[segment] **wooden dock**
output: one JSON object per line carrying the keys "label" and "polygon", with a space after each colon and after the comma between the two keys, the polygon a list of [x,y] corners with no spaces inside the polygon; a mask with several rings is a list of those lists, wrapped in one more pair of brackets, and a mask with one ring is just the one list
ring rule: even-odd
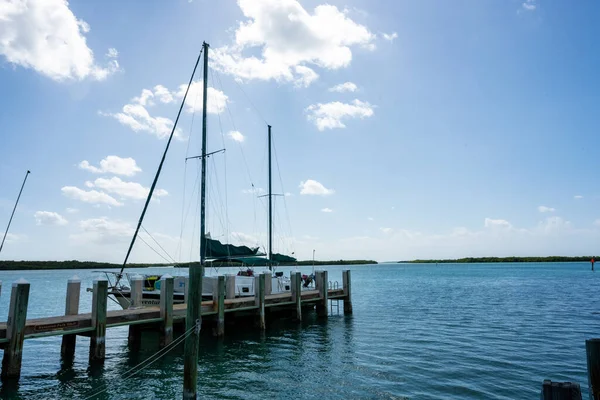
{"label": "wooden dock", "polygon": [[[108,282],[102,279],[94,280],[91,313],[79,313],[79,298],[81,283],[78,279],[68,280],[65,315],[31,319],[26,318],[30,284],[22,279],[12,284],[10,307],[8,320],[0,324],[0,346],[4,351],[1,376],[3,380],[19,380],[24,340],[52,336],[63,336],[61,351],[62,357],[73,357],[77,335],[90,337],[90,362],[102,361],[105,356],[105,334],[108,327],[130,326],[129,342],[138,342],[142,327],[160,331],[160,344],[163,348],[173,342],[173,324],[186,322],[187,304],[173,304],[173,278],[165,275],[162,279],[160,307],[141,307],[141,292],[132,285],[132,306],[125,310],[107,311]],[[218,277],[212,301],[201,301],[201,319],[215,325],[214,334],[222,337],[225,333],[225,320],[235,321],[238,317],[253,318],[258,329],[266,329],[267,317],[270,311],[301,320],[303,310],[315,308],[319,317],[328,317],[328,301],[343,300],[345,314],[352,313],[350,271],[343,271],[343,288],[333,287],[327,278],[327,271],[316,271],[316,288],[312,290],[301,290],[301,277],[299,272],[291,273],[292,289],[289,293],[269,294],[271,290],[267,273],[256,276],[257,296],[232,298],[230,280],[223,276]]]}

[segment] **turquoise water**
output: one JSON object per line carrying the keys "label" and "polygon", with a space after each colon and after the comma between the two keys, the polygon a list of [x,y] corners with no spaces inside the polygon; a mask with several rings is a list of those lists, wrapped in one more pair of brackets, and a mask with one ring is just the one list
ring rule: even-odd
{"label": "turquoise water", "polygon": [[[225,340],[217,340],[206,333],[201,342],[198,389],[200,398],[255,399],[279,398],[336,399],[359,398],[382,399],[523,399],[538,398],[543,379],[568,380],[580,383],[587,397],[585,339],[600,336],[600,316],[598,306],[600,272],[592,273],[586,263],[561,264],[414,265],[388,264],[373,266],[352,266],[353,316],[333,315],[326,321],[317,320],[314,314],[300,325],[289,321],[268,321],[267,332],[227,327]],[[110,328],[107,333],[107,358],[102,369],[90,368],[87,362],[89,339],[80,337],[73,366],[60,365],[60,337],[26,340],[24,348],[22,376],[18,387],[0,387],[2,398],[85,398],[98,389],[108,388],[98,399],[159,399],[182,398],[183,345],[130,379],[122,379],[123,373],[158,351],[158,336],[151,334],[144,336],[141,352],[131,352],[127,345],[127,328]],[[31,282],[29,318],[63,314],[66,282],[75,272],[83,279],[80,311],[89,312],[91,295],[84,290],[97,275],[88,270],[72,271],[1,271],[0,278],[5,283],[0,298],[0,320],[6,320],[11,282],[22,277]],[[349,267],[328,267],[330,280],[341,281],[341,271]],[[158,271],[173,273],[170,268]]]}

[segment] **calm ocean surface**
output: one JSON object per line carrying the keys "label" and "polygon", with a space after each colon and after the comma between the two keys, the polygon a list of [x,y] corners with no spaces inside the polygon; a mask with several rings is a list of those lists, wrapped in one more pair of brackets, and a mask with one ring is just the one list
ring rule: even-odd
{"label": "calm ocean surface", "polygon": [[[255,330],[226,330],[226,338],[220,341],[208,335],[202,336],[199,372],[199,398],[254,399],[282,398],[333,399],[361,398],[376,399],[538,399],[543,379],[568,380],[580,383],[587,399],[585,339],[600,336],[599,292],[600,272],[592,273],[587,263],[420,265],[387,264],[372,266],[352,266],[353,316],[333,315],[325,322],[310,316],[300,325],[287,321],[268,321],[266,334]],[[107,358],[102,371],[90,370],[87,362],[89,339],[79,337],[75,363],[69,367],[60,365],[60,337],[27,340],[24,347],[22,377],[17,388],[0,387],[0,398],[44,399],[65,398],[84,399],[98,389],[108,388],[98,399],[161,399],[182,398],[183,345],[131,378],[123,380],[123,373],[158,351],[158,337],[151,334],[144,337],[141,353],[129,352],[126,327],[107,329]],[[91,311],[91,294],[84,291],[97,275],[88,270],[53,270],[0,272],[3,287],[0,299],[0,320],[6,320],[10,295],[10,283],[22,276],[31,283],[28,318],[63,314],[67,279],[76,273],[82,279],[81,312]],[[330,280],[341,282],[341,271],[349,267],[328,267]],[[174,273],[173,269],[159,269],[155,271]]]}

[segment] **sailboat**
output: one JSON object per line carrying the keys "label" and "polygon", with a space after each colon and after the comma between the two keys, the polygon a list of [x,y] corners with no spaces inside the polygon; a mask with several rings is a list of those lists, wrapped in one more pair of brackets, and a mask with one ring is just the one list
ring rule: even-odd
{"label": "sailboat", "polygon": [[[273,265],[283,261],[296,262],[295,258],[279,254],[273,253],[272,238],[272,207],[271,168],[271,126],[268,125],[269,155],[269,239],[268,258],[263,258],[258,247],[253,248],[222,243],[218,240],[212,238],[205,231],[206,210],[205,206],[206,194],[206,158],[223,150],[207,153],[206,149],[207,129],[207,86],[208,44],[204,44],[195,65],[172,130],[146,201],[136,229],[120,272],[108,271],[97,271],[105,273],[109,282],[109,297],[118,303],[123,309],[127,309],[131,303],[131,282],[135,274],[123,273],[155,188],[172,139],[203,51],[204,59],[202,139],[202,152],[200,156],[188,158],[199,158],[201,162],[200,215],[200,265],[204,267],[206,260],[236,263],[244,265],[267,265],[273,273]],[[160,281],[161,275],[141,275],[143,281],[142,306],[157,306],[160,302]],[[254,270],[249,268],[235,275],[235,297],[255,296],[255,285]],[[289,292],[291,288],[290,278],[283,276],[283,272],[274,272],[272,276],[271,293]],[[186,286],[188,281],[187,276],[174,276],[174,303],[179,304],[185,301]],[[214,287],[218,278],[210,275],[202,278],[202,299],[212,299]]]}

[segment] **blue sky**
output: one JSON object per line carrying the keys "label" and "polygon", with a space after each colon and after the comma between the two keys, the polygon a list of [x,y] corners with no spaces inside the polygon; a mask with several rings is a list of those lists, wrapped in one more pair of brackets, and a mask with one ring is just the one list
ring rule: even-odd
{"label": "blue sky", "polygon": [[[265,205],[250,188],[266,188],[266,122],[272,125],[279,169],[274,172],[275,190],[288,196],[277,198],[275,251],[311,258],[313,248],[320,259],[361,258],[388,260],[476,256],[596,254],[600,236],[599,194],[596,187],[600,91],[598,29],[595,16],[600,15],[600,4],[588,0],[577,4],[553,0],[489,1],[303,1],[287,0],[102,2],[26,1],[0,2],[0,216],[0,224],[4,230],[26,169],[32,170],[1,259],[76,259],[121,262],[180,103],[180,85],[187,82],[203,40],[210,43],[208,150],[228,149],[210,159],[208,226],[212,236],[238,244],[266,246]],[[200,118],[199,90],[193,90],[184,112],[144,225],[172,259],[186,261],[197,256],[196,201],[192,194],[198,164],[183,159],[199,153]],[[132,261],[163,261],[141,241],[134,250]],[[143,238],[161,252],[145,232]],[[202,87],[199,73],[194,88]]]}

